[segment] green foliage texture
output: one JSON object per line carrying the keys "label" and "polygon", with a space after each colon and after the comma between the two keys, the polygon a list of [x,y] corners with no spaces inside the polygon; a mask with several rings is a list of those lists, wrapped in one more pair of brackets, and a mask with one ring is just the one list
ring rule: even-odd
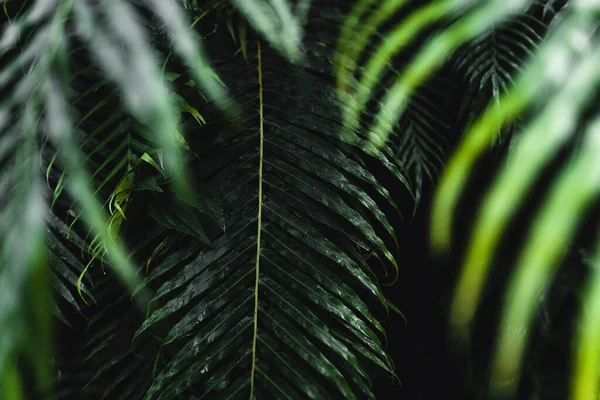
{"label": "green foliage texture", "polygon": [[[283,399],[374,398],[373,371],[380,370],[397,381],[382,321],[400,310],[385,298],[382,285],[395,282],[407,266],[399,250],[399,230],[419,205],[427,188],[436,188],[431,214],[430,247],[436,255],[452,253],[454,236],[469,236],[448,317],[453,344],[469,344],[477,314],[494,268],[505,268],[508,276],[490,370],[491,392],[510,398],[517,388],[534,318],[567,253],[580,247],[577,236],[600,195],[600,118],[597,114],[600,50],[597,34],[599,1],[512,0],[352,1],[334,0],[1,0],[0,72],[0,398],[10,400],[34,398],[69,399]],[[575,400],[597,399],[600,380],[600,253],[591,244],[588,274],[574,331],[570,395]],[[483,196],[470,229],[453,225],[470,177],[490,149],[509,147]],[[565,158],[527,217],[530,223],[509,266],[495,261],[503,239],[543,173],[559,156]],[[452,146],[448,138],[458,130],[460,139]]]}

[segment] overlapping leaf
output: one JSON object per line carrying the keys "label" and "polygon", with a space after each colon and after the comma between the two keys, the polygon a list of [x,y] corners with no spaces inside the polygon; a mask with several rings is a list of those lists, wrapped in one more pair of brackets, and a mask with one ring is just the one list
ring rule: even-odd
{"label": "overlapping leaf", "polygon": [[[20,2],[3,2],[2,35],[0,54],[2,58],[0,121],[2,137],[2,302],[2,326],[0,364],[3,394],[10,399],[19,399],[25,395],[20,385],[20,373],[16,365],[16,358],[28,355],[43,390],[47,389],[49,382],[49,344],[52,338],[47,312],[52,303],[48,297],[44,243],[46,212],[44,192],[41,183],[40,142],[49,140],[59,152],[59,164],[68,170],[67,188],[74,193],[85,214],[83,219],[100,235],[100,239],[109,251],[113,266],[123,279],[131,284],[135,281],[132,268],[121,246],[112,243],[105,229],[107,219],[89,184],[90,179],[82,166],[84,158],[74,141],[73,110],[69,103],[71,95],[69,61],[71,46],[79,38],[92,54],[103,60],[104,73],[119,84],[130,112],[147,124],[159,116],[159,135],[155,136],[162,146],[168,168],[174,172],[181,171],[180,157],[175,154],[178,145],[175,136],[177,121],[169,117],[177,114],[162,94],[166,93],[156,65],[140,24],[136,21],[131,7],[122,1],[104,2],[39,0]],[[48,241],[51,248],[50,256],[57,273],[53,282],[65,301],[76,306],[64,281],[72,282],[74,271],[61,263],[68,254],[53,229],[64,230],[64,226],[55,224]],[[118,14],[108,19],[117,26],[111,39],[93,23],[92,15],[100,10]],[[116,54],[119,42],[134,48],[136,64],[123,63],[123,58]],[[160,8],[171,24],[186,28],[186,23],[166,13],[177,6],[170,3]],[[149,90],[159,96],[148,96],[140,103],[140,88]],[[112,205],[122,208],[120,192]],[[209,88],[212,78],[197,81]],[[79,265],[73,260],[68,266],[78,270]],[[181,174],[174,173],[175,180],[181,180]],[[86,288],[79,286],[80,291],[85,292]]]}
{"label": "overlapping leaf", "polygon": [[[409,112],[415,91],[459,48],[453,65],[471,87],[466,106],[465,126],[476,120],[449,166],[437,197],[433,217],[432,240],[435,247],[448,249],[450,245],[450,224],[458,199],[478,156],[496,140],[502,127],[514,122],[531,105],[543,110],[525,126],[514,151],[483,204],[482,213],[477,221],[452,310],[452,323],[458,333],[470,328],[495,251],[507,225],[542,170],[573,136],[576,130],[586,131],[581,147],[555,183],[533,224],[506,296],[506,310],[502,318],[498,345],[492,372],[492,383],[498,391],[511,394],[516,385],[521,360],[539,295],[545,293],[555,275],[557,266],[574,236],[583,214],[597,197],[596,153],[596,122],[582,119],[588,104],[596,99],[598,74],[592,66],[598,59],[596,36],[591,21],[597,18],[597,3],[575,2],[566,7],[562,17],[555,19],[555,14],[566,2],[546,1],[431,2],[417,9],[391,30],[382,33],[383,41],[368,58],[363,70],[357,67],[357,62],[368,41],[391,16],[409,4],[403,1],[388,1],[381,4],[365,0],[359,1],[342,31],[339,48],[341,52],[337,77],[340,96],[350,100],[344,111],[347,125],[358,126],[371,98],[379,99],[376,88],[391,59],[415,38],[418,33],[437,22],[449,20],[450,25],[429,39],[382,98],[370,129],[370,141],[378,148],[385,145],[397,125]],[[589,311],[580,333],[579,352],[573,396],[577,398],[594,398],[598,393],[599,347],[597,339],[598,319]],[[536,50],[553,19],[555,32],[538,54]],[[596,304],[594,289],[590,289],[591,302]],[[480,117],[481,110],[489,101],[493,101]],[[352,46],[351,37],[356,39],[357,45]],[[353,75],[358,75],[357,83],[353,83]]]}
{"label": "overlapping leaf", "polygon": [[466,123],[470,124],[475,117],[481,112],[483,106],[492,101],[496,103],[500,100],[500,95],[508,90],[514,83],[515,78],[525,63],[534,56],[556,14],[563,5],[562,2],[532,2],[525,12],[499,24],[463,46],[452,59],[452,64],[459,77],[469,88],[469,95],[465,97],[464,102],[461,106],[462,113],[468,113]]}
{"label": "overlapping leaf", "polygon": [[[582,218],[598,195],[597,166],[597,119],[587,106],[596,99],[600,77],[595,66],[600,55],[594,29],[598,10],[596,4],[578,4],[566,8],[563,18],[559,19],[554,30],[535,56],[525,65],[514,86],[476,120],[449,166],[437,196],[433,217],[432,240],[436,248],[448,248],[451,218],[459,195],[475,161],[494,140],[500,127],[514,120],[530,105],[536,105],[539,112],[524,127],[515,148],[486,197],[477,220],[452,308],[452,324],[457,332],[470,329],[480,302],[483,287],[490,273],[493,258],[508,224],[524,201],[527,192],[550,162],[575,136],[576,131],[584,131],[583,139],[572,154],[572,159],[558,175],[531,224],[523,249],[519,255],[505,298],[505,308],[501,317],[500,332],[492,369],[492,385],[499,392],[510,396],[516,389],[522,361],[529,337],[528,330],[537,309],[537,300],[547,291],[556,275],[557,269],[574,238]],[[586,312],[577,345],[578,352],[572,396],[577,399],[592,398],[598,394],[598,363],[596,319]],[[593,304],[595,294],[593,290],[587,293]]]}
{"label": "overlapping leaf", "polygon": [[[496,0],[485,2],[435,1],[419,7],[399,23],[390,31],[382,34],[384,42],[369,59],[365,68],[360,74],[355,94],[346,91],[348,76],[352,76],[357,69],[356,63],[345,63],[338,71],[338,88],[342,97],[351,99],[344,107],[345,123],[350,126],[357,126],[362,112],[369,99],[373,97],[373,89],[394,54],[398,53],[428,28],[439,22],[451,22],[450,26],[436,34],[412,59],[392,85],[387,88],[386,93],[381,100],[369,131],[369,149],[374,150],[383,147],[406,109],[414,92],[435,72],[439,70],[449,56],[461,46],[485,33],[495,24],[503,21],[527,8],[530,2],[526,0],[507,2]],[[378,30],[368,27],[374,23],[374,28],[380,26],[394,15],[394,12],[407,5],[405,1],[387,1],[369,11],[368,1],[356,2],[357,17],[364,16],[368,18],[364,25],[359,25],[359,37],[363,44],[354,50],[348,49],[341,54],[342,60],[349,55],[354,61],[366,45],[368,37],[372,36]],[[347,36],[341,36],[340,41],[349,40],[352,30],[343,29]],[[357,21],[348,19],[348,23],[357,25]]]}
{"label": "overlapping leaf", "polygon": [[[0,43],[3,71],[0,81],[0,86],[4,95],[0,104],[0,245],[0,323],[3,328],[0,337],[0,392],[10,400],[19,400],[30,394],[45,394],[50,388],[50,364],[51,334],[39,335],[38,332],[51,332],[51,301],[44,241],[46,210],[44,192],[40,172],[39,146],[38,137],[43,91],[39,86],[38,75],[44,73],[47,60],[43,50],[49,43],[48,35],[52,32],[53,21],[53,10],[39,4],[31,14],[19,17],[18,9],[7,8],[2,20],[2,39]],[[24,372],[20,360],[26,360],[32,369],[38,385],[34,388],[23,388],[21,378]],[[32,39],[19,48],[22,31],[30,31]],[[22,74],[25,69],[29,75]],[[16,20],[11,21],[9,14]]]}
{"label": "overlapping leaf", "polygon": [[[139,348],[140,353],[135,354],[131,350],[130,337],[143,317],[131,302],[127,293],[118,283],[113,276],[90,271],[88,275],[94,275],[95,286],[94,293],[98,304],[90,308],[92,316],[82,330],[76,333],[62,331],[63,335],[72,338],[70,345],[61,351],[70,357],[61,359],[57,367],[60,373],[55,383],[54,397],[58,399],[90,398],[99,399],[137,399],[142,398],[152,379],[152,372],[155,359],[143,346]],[[156,347],[151,350],[156,353]]]}

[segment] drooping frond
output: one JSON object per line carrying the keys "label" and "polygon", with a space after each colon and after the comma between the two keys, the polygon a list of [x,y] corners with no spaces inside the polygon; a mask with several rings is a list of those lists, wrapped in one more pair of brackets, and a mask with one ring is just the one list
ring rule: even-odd
{"label": "drooping frond", "polygon": [[[559,265],[574,237],[583,217],[599,194],[597,177],[598,131],[597,115],[588,108],[595,101],[600,80],[596,65],[600,52],[595,32],[596,26],[597,4],[571,4],[542,45],[538,54],[525,64],[513,85],[495,104],[491,104],[473,124],[449,165],[437,195],[433,214],[432,241],[437,250],[449,247],[451,223],[457,200],[477,159],[494,140],[500,127],[512,121],[530,106],[535,105],[537,111],[523,127],[516,145],[485,198],[477,218],[452,307],[451,322],[457,332],[471,327],[496,250],[509,223],[523,202],[530,187],[537,181],[543,170],[569,142],[577,132],[582,132],[583,140],[554,182],[534,219],[516,263],[507,291],[502,315],[498,342],[492,368],[492,386],[498,391],[510,395],[515,387],[529,336],[527,332],[536,311],[539,297],[545,293],[554,279]],[[576,400],[597,396],[598,357],[597,318],[587,311],[579,331],[572,395]],[[589,291],[590,304],[594,303],[595,292]]]}
{"label": "drooping frond", "polygon": [[[49,334],[39,336],[39,332],[49,332],[51,328],[50,310],[51,300],[48,282],[47,260],[44,245],[46,209],[40,169],[39,143],[37,133],[43,98],[43,90],[39,86],[38,75],[47,61],[42,50],[48,45],[52,24],[52,16],[43,5],[38,4],[33,13],[14,21],[2,17],[2,37],[0,41],[0,53],[2,57],[3,73],[0,82],[4,95],[0,104],[0,311],[0,323],[3,328],[0,337],[0,392],[11,398],[22,399],[28,391],[22,385],[22,364],[18,360],[26,360],[33,372],[39,386],[32,393],[47,394],[51,383],[49,363],[51,338]],[[20,31],[27,29],[32,30],[32,38],[23,50],[19,49]],[[17,11],[11,9],[13,18],[17,18]]]}
{"label": "drooping frond", "polygon": [[49,257],[48,261],[52,269],[53,273],[50,281],[55,293],[55,300],[53,304],[54,315],[66,324],[71,325],[69,316],[74,311],[83,315],[82,307],[86,304],[92,304],[96,302],[93,292],[93,282],[89,275],[85,275],[81,283],[79,280],[85,269],[86,264],[82,261],[81,250],[85,247],[84,241],[76,232],[72,230],[54,214],[48,211],[47,232],[46,238]]}
{"label": "drooping frond", "polygon": [[50,332],[50,311],[51,297],[47,282],[48,276],[44,245],[45,199],[39,168],[40,163],[36,143],[36,120],[34,116],[39,103],[30,102],[17,112],[24,114],[16,121],[12,118],[5,100],[0,119],[0,194],[0,323],[3,327],[0,342],[0,391],[14,398],[23,398],[25,391],[21,386],[19,359],[26,359],[34,369],[36,379],[42,392],[48,391],[50,382],[49,366],[51,335],[36,335],[36,332]]}
{"label": "drooping frond", "polygon": [[[395,210],[388,193],[362,163],[363,152],[339,141],[341,123],[328,74],[328,48],[318,44],[324,40],[307,33],[305,63],[297,67],[283,64],[274,51],[256,39],[248,42],[247,62],[236,51],[236,45],[226,32],[215,32],[218,71],[247,112],[234,127],[208,110],[204,113],[207,125],[189,132],[189,146],[198,156],[192,167],[195,179],[215,187],[224,206],[225,230],[209,246],[184,257],[175,249],[162,255],[162,261],[151,267],[146,284],[158,287],[152,312],[135,335],[134,348],[156,336],[169,360],[166,365],[160,364],[146,398],[168,399],[179,395],[272,398],[357,398],[373,396],[369,381],[369,366],[393,369],[381,346],[382,328],[368,305],[380,303],[387,307],[367,256],[373,249],[393,267],[396,259],[387,247],[394,244],[395,234],[386,213]],[[178,93],[190,104],[197,104],[196,93],[188,87]],[[399,172],[396,162],[382,154],[380,158],[388,163],[384,170]],[[189,234],[187,249],[194,249],[198,240]],[[188,230],[173,223],[171,232]],[[178,79],[185,83],[190,77],[183,75]]]}
{"label": "drooping frond", "polygon": [[[51,223],[48,239],[44,241],[47,210],[42,181],[39,144],[46,141],[59,153],[54,162],[66,171],[61,185],[77,198],[83,220],[90,226],[109,255],[110,264],[125,282],[135,286],[135,272],[122,246],[108,230],[115,221],[106,216],[86,169],[85,158],[75,140],[76,110],[69,104],[78,90],[70,85],[71,72],[76,75],[83,71],[72,71],[71,57],[77,57],[74,45],[83,46],[100,67],[104,77],[116,84],[127,113],[146,125],[161,149],[165,167],[181,192],[187,187],[177,133],[178,109],[172,104],[146,31],[139,19],[139,10],[124,0],[97,1],[41,1],[3,2],[2,32],[0,41],[2,101],[0,105],[0,130],[2,141],[2,195],[1,204],[2,224],[0,264],[0,314],[2,329],[0,359],[1,393],[17,399],[25,395],[20,384],[21,371],[16,359],[27,359],[42,387],[31,389],[47,391],[49,383],[49,346],[51,335],[38,332],[50,332],[48,313],[52,304],[45,278],[46,254],[43,244],[47,243],[51,249],[49,256],[55,271],[53,283],[62,299],[76,307],[72,291],[65,284],[72,283],[74,271],[81,267],[75,261],[65,266],[63,256],[69,258],[61,240],[53,230],[64,232],[64,225]],[[213,76],[199,48],[200,41],[193,37],[176,2],[148,2],[143,7],[163,19],[169,33],[178,35],[174,50],[192,70],[197,82],[211,99],[228,110],[226,91]],[[109,198],[108,207],[124,212],[127,174]],[[77,290],[84,294],[88,289],[77,281]],[[111,176],[104,170],[103,180]]]}
{"label": "drooping frond", "polygon": [[[345,124],[353,128],[358,125],[361,113],[374,94],[373,89],[392,57],[413,41],[418,35],[436,23],[452,20],[451,25],[437,34],[416,54],[393,83],[387,87],[386,93],[379,101],[378,109],[373,117],[371,126],[368,131],[372,151],[383,146],[410,102],[411,96],[429,77],[443,65],[449,55],[469,41],[488,31],[491,27],[524,10],[530,3],[526,0],[506,2],[501,0],[494,0],[475,5],[452,1],[432,2],[416,9],[388,32],[382,33],[383,45],[379,46],[374,54],[368,58],[367,64],[359,74],[358,82],[354,93],[343,90],[339,94],[345,99],[350,99],[344,107]],[[372,36],[377,30],[369,26],[380,26],[392,16],[395,11],[406,5],[404,1],[383,2],[369,14],[366,9],[360,12],[368,16],[364,25],[360,25],[358,37],[362,44],[340,55],[344,67],[338,70],[338,87],[343,89],[346,85],[345,81],[358,70],[355,61],[368,42],[368,37]],[[358,2],[356,7],[362,9],[363,2]],[[350,54],[351,62],[343,62]]]}
{"label": "drooping frond", "polygon": [[467,113],[465,124],[469,125],[489,102],[497,103],[500,99],[501,94],[505,93],[514,83],[516,77],[526,62],[534,56],[562,4],[551,4],[547,2],[532,2],[525,12],[501,23],[492,27],[489,31],[480,35],[465,45],[452,57],[451,62],[458,78],[468,87],[461,109],[461,114]]}
{"label": "drooping frond", "polygon": [[410,178],[415,199],[415,211],[419,205],[422,193],[427,181],[436,182],[438,174],[444,164],[447,151],[447,138],[451,125],[451,118],[444,109],[450,101],[443,90],[454,87],[440,77],[430,85],[419,88],[414,94],[398,125],[395,135],[390,138],[390,145],[394,150],[396,156],[406,170]]}
{"label": "drooping frond", "polygon": [[[132,305],[128,294],[111,275],[89,274],[94,275],[96,297],[98,305],[92,308],[93,314],[86,326],[81,332],[68,334],[74,338],[71,346],[79,351],[68,349],[63,351],[71,357],[61,361],[57,366],[60,373],[59,378],[55,383],[54,397],[63,400],[78,398],[111,399],[141,399],[152,380],[154,365],[156,361],[153,355],[161,357],[156,346],[150,349],[140,346],[137,354],[131,351],[131,336],[143,319],[136,307]],[[154,342],[149,342],[149,346],[154,346]]]}

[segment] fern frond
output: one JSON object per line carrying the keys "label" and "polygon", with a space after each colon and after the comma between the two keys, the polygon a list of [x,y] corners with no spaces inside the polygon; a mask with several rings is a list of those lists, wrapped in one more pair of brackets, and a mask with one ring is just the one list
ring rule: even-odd
{"label": "fern frond", "polygon": [[85,263],[72,247],[76,249],[85,248],[83,239],[75,232],[70,229],[64,222],[53,213],[48,211],[47,231],[47,245],[49,252],[49,262],[54,273],[51,280],[52,286],[57,295],[63,301],[56,299],[54,305],[54,314],[67,325],[71,326],[68,315],[72,313],[62,309],[61,304],[68,305],[83,316],[82,303],[92,304],[96,302],[93,292],[93,282],[89,276],[84,277],[84,282],[78,285],[79,278],[85,269]]}
{"label": "fern frond", "polygon": [[461,106],[462,114],[468,113],[466,125],[481,112],[480,104],[487,105],[491,100],[495,103],[499,102],[501,94],[506,92],[514,83],[516,77],[528,60],[535,56],[540,44],[544,39],[559,10],[560,5],[554,5],[547,2],[533,2],[525,12],[494,27],[463,46],[452,58],[451,63],[458,77],[468,88],[469,95],[465,97],[464,101]]}
{"label": "fern frond", "polygon": [[[405,21],[400,23],[393,31],[383,36],[385,45],[378,49],[381,55],[371,57],[369,63],[373,66],[362,74],[363,84],[358,84],[357,93],[362,93],[347,105],[344,111],[346,118],[345,123],[351,127],[358,126],[358,118],[372,92],[372,85],[386,65],[391,55],[410,42],[415,35],[442,18],[458,13],[464,13],[452,25],[428,43],[414,58],[397,80],[390,86],[381,102],[377,113],[369,130],[369,140],[374,151],[384,145],[390,133],[394,131],[397,122],[406,108],[411,96],[424,81],[443,64],[447,57],[468,41],[485,32],[496,23],[500,22],[513,15],[522,11],[530,3],[526,0],[507,2],[501,1],[491,1],[465,10],[465,4],[461,2],[434,2],[418,9]],[[382,7],[395,2],[386,2]],[[344,98],[352,97],[341,93]]]}
{"label": "fern frond", "polygon": [[[524,67],[512,87],[484,112],[469,131],[450,164],[440,186],[434,206],[432,240],[434,246],[447,248],[452,215],[459,195],[475,161],[494,140],[500,127],[514,119],[530,105],[537,104],[539,111],[523,128],[515,147],[483,202],[472,236],[452,307],[452,323],[457,332],[470,328],[480,301],[483,286],[490,273],[491,262],[506,227],[543,169],[573,137],[581,125],[589,103],[596,98],[600,77],[595,66],[600,50],[593,35],[597,6],[587,5],[571,6],[535,56]],[[597,125],[593,118],[586,126],[586,136],[579,150],[573,153],[573,159],[557,178],[534,221],[510,282],[501,319],[501,327],[492,370],[492,384],[496,391],[511,395],[520,374],[521,360],[529,336],[527,331],[537,308],[536,299],[547,290],[554,278],[559,264],[578,227],[585,212],[598,194],[596,175]],[[593,364],[579,355],[582,365],[575,377],[577,399],[596,395],[597,375],[587,380]],[[592,342],[584,336],[595,336],[590,324],[590,330],[581,333],[580,342],[586,347]]]}
{"label": "fern frond", "polygon": [[[216,185],[225,209],[225,232],[212,242],[212,246],[192,253],[193,257],[182,266],[176,263],[183,255],[165,255],[165,261],[151,270],[146,283],[158,286],[154,310],[135,334],[134,348],[151,333],[158,337],[169,358],[168,364],[160,367],[146,397],[165,399],[181,395],[210,396],[225,395],[316,398],[373,396],[366,365],[375,365],[391,372],[391,363],[381,348],[382,327],[366,305],[378,301],[387,306],[364,254],[374,248],[392,266],[396,259],[386,246],[394,242],[395,233],[383,209],[390,195],[362,165],[360,151],[339,141],[340,119],[331,103],[337,100],[325,91],[330,83],[317,71],[328,64],[327,59],[315,56],[316,46],[310,48],[311,61],[306,67],[294,68],[283,65],[272,51],[259,43],[248,47],[249,69],[242,58],[228,58],[219,69],[222,77],[237,77],[227,85],[250,113],[233,128],[205,112],[207,125],[197,129],[217,134],[210,146],[200,147],[190,138],[190,147],[200,156],[194,167],[198,180]],[[180,92],[189,104],[194,104],[193,93]],[[221,42],[235,45],[226,31]]]}

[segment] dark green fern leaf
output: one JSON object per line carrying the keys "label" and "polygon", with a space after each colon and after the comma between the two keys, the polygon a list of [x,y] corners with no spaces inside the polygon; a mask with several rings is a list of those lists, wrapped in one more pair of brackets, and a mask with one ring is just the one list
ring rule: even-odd
{"label": "dark green fern leaf", "polygon": [[564,1],[536,1],[531,4],[525,12],[506,21],[470,42],[455,54],[451,62],[460,80],[464,82],[468,87],[466,96],[461,107],[461,112],[467,118],[466,123],[470,123],[475,116],[479,114],[489,102],[498,102],[501,95],[507,91],[513,84],[514,80],[524,64],[535,55],[539,45],[543,40],[556,14],[564,5]]}
{"label": "dark green fern leaf", "polygon": [[[91,308],[90,317],[80,332],[63,330],[65,335],[74,336],[74,342],[61,351],[62,356],[56,365],[60,374],[55,384],[55,397],[60,400],[85,399],[117,399],[121,400],[142,399],[151,384],[157,368],[164,365],[165,361],[161,350],[153,338],[138,343],[134,352],[131,346],[131,338],[144,319],[138,308],[134,306],[131,294],[110,274],[106,274],[97,268],[89,272],[95,283],[94,291],[96,302]],[[141,213],[132,215],[132,232],[123,232],[138,245],[132,251],[132,255],[144,268],[139,272],[145,275],[151,269],[166,269],[170,264],[179,265],[190,260],[190,250],[181,252],[182,241],[190,242],[187,235],[177,233],[169,235],[169,242],[162,242],[159,238],[164,237],[165,229],[162,225],[156,225],[155,229],[143,233],[135,229],[147,216]],[[141,240],[132,239],[142,236]],[[165,252],[169,257],[162,257]]]}
{"label": "dark green fern leaf", "polygon": [[[95,293],[98,305],[92,308],[93,315],[82,332],[77,332],[74,342],[69,349],[63,350],[63,353],[70,354],[71,358],[61,359],[58,365],[58,370],[63,371],[55,383],[55,398],[66,400],[77,399],[140,399],[151,382],[154,361],[151,354],[157,351],[155,347],[150,350],[144,346],[140,346],[138,355],[132,352],[130,338],[136,327],[142,319],[139,312],[130,300],[125,290],[118,284],[113,276],[91,273],[96,283]],[[74,335],[65,331],[64,335]],[[73,353],[73,348],[78,350]]]}
{"label": "dark green fern leaf", "polygon": [[[412,13],[420,4],[395,2],[376,4],[375,9],[382,7],[366,19],[365,26],[357,28],[339,43],[340,49],[346,49],[348,53],[337,54],[336,67],[346,70],[338,78],[346,93],[342,98],[348,97],[341,105],[346,116],[348,122],[352,121],[359,122],[362,128],[353,134],[367,142],[365,147],[369,148],[370,124],[373,120],[381,103],[389,88],[403,71],[418,49],[417,44],[436,31],[437,24],[421,33],[417,32],[398,34],[395,27],[390,28],[394,35],[387,31],[393,24],[406,18],[415,17]],[[454,107],[450,103],[456,101],[447,94],[456,91],[456,83],[449,81],[445,72],[437,74],[419,87],[411,96],[399,121],[392,126],[388,144],[381,149],[390,156],[396,158],[402,165],[403,171],[410,179],[411,188],[415,199],[415,211],[418,206],[425,186],[435,181],[447,152],[447,139],[452,123],[450,111]],[[343,14],[337,12],[328,16],[334,24],[346,23]],[[407,42],[392,51],[390,43],[402,37]],[[368,24],[376,21],[380,24],[387,22],[378,32],[376,27]],[[385,34],[390,34],[394,39],[386,38]],[[353,115],[356,120],[347,116]]]}
{"label": "dark green fern leaf", "polygon": [[[219,72],[247,112],[236,126],[207,115],[207,126],[188,133],[190,146],[199,157],[192,168],[196,179],[217,186],[225,209],[225,234],[214,241],[212,248],[192,252],[194,257],[181,266],[180,262],[187,250],[176,250],[150,271],[148,282],[157,286],[154,310],[135,334],[134,349],[153,335],[160,338],[169,363],[160,367],[146,398],[170,399],[182,395],[272,398],[356,398],[373,397],[369,382],[370,364],[391,371],[391,363],[381,348],[382,327],[367,304],[380,303],[382,310],[388,307],[366,257],[374,249],[393,266],[396,260],[387,247],[395,241],[395,233],[384,210],[395,210],[388,193],[363,166],[364,153],[339,141],[340,121],[326,57],[318,55],[324,48],[309,41],[305,65],[300,68],[285,65],[272,50],[254,41],[248,45],[248,64],[240,55],[235,56],[234,42],[222,33],[215,49]],[[179,92],[188,103],[195,104],[197,94],[190,88]],[[391,170],[399,171],[392,160],[386,159]],[[211,136],[208,147],[200,138]],[[193,249],[199,242],[189,241],[188,248]]]}
{"label": "dark green fern leaf", "polygon": [[[49,250],[49,261],[53,271],[51,283],[58,299],[55,300],[54,309],[55,315],[70,326],[68,315],[72,313],[73,309],[83,315],[82,305],[95,303],[93,292],[93,282],[89,275],[84,276],[82,283],[78,284],[79,278],[85,268],[85,262],[82,258],[81,251],[84,246],[84,242],[75,231],[71,230],[62,220],[52,213],[48,211],[47,234],[47,246]],[[61,308],[69,304],[67,311]]]}
{"label": "dark green fern leaf", "polygon": [[425,85],[417,90],[400,121],[396,135],[392,137],[390,141],[396,155],[410,176],[415,198],[415,211],[419,204],[423,190],[427,182],[432,183],[436,181],[438,173],[442,168],[447,152],[447,137],[450,131],[450,120],[444,108],[449,101],[444,95],[452,86],[440,77],[427,85]]}

